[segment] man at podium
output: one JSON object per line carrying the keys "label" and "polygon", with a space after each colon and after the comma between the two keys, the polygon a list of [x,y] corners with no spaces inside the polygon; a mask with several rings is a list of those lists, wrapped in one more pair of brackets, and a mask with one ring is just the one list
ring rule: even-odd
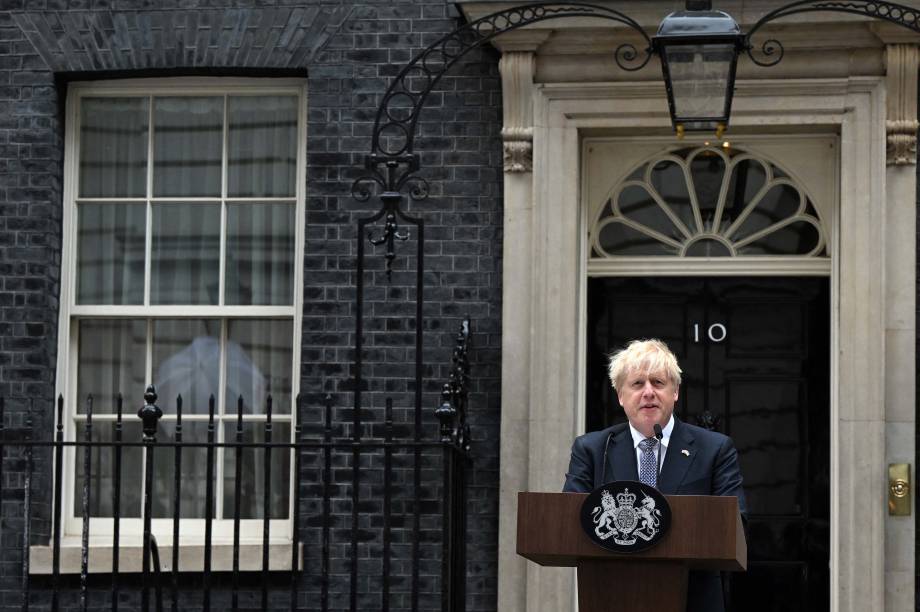
{"label": "man at podium", "polygon": [[[662,340],[634,340],[611,357],[608,374],[629,422],[575,438],[563,491],[585,493],[613,480],[637,480],[658,488],[663,494],[736,496],[743,519],[746,509],[737,454],[730,437],[679,421],[673,414],[681,380],[681,370],[674,355]],[[688,577],[687,612],[723,612],[724,606],[719,572],[692,571]]]}

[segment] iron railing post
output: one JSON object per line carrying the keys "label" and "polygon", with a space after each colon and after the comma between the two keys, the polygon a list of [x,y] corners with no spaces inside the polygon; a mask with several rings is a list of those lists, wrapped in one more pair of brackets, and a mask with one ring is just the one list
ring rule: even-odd
{"label": "iron railing post", "polygon": [[231,611],[237,612],[239,608],[239,572],[241,501],[242,491],[241,491],[244,431],[243,418],[244,399],[241,394],[237,400],[237,419],[235,437],[234,469],[233,522],[232,567],[232,580]]}
{"label": "iron railing post", "polygon": [[182,488],[182,442],[183,438],[182,417],[183,400],[180,393],[176,399],[176,420],[174,437],[176,444],[174,451],[174,481],[172,559],[171,577],[172,589],[172,603],[171,612],[178,612],[179,605],[178,598],[180,531]]}
{"label": "iron railing post", "polygon": [[120,556],[121,494],[123,423],[123,395],[119,393],[116,400],[116,417],[114,439],[114,467],[113,524],[112,581],[111,592],[111,612],[118,612],[119,607],[120,575]]}
{"label": "iron railing post", "polygon": [[211,588],[212,544],[212,535],[215,499],[214,491],[215,431],[215,398],[213,394],[209,396],[208,407],[208,415],[206,461],[205,526],[203,560],[202,591],[202,606],[204,612],[210,612],[211,606]]}
{"label": "iron railing post", "polygon": [[272,455],[271,451],[272,435],[272,398],[270,394],[266,401],[266,420],[264,426],[264,436],[263,440],[265,444],[264,451],[263,476],[263,525],[262,554],[261,610],[268,610],[269,561],[270,522],[271,516],[271,474],[272,470],[271,461]]}
{"label": "iron railing post", "polygon": [[293,454],[293,490],[294,494],[292,502],[292,547],[290,589],[290,612],[296,612],[298,607],[297,594],[298,577],[300,568],[300,506],[301,488],[302,450],[301,446],[303,417],[302,412],[302,397],[299,393],[295,400],[294,416],[295,420]]}
{"label": "iron railing post", "polygon": [[81,536],[80,594],[81,608],[83,612],[87,612],[88,608],[89,542],[91,505],[92,440],[93,414],[93,396],[89,394],[86,401],[86,419],[84,427],[83,483],[81,498],[82,523]]}
{"label": "iron railing post", "polygon": [[21,612],[28,612],[30,604],[30,558],[32,501],[31,500],[32,480],[34,465],[32,440],[33,436],[33,403],[30,399],[29,411],[26,416],[25,428],[26,426],[25,440],[28,445],[25,449],[26,459],[26,468],[24,484],[23,517],[22,551],[21,604]]}
{"label": "iron railing post", "polygon": [[143,496],[143,542],[141,608],[144,612],[149,612],[150,606],[149,590],[150,586],[150,565],[152,525],[152,507],[154,459],[154,453],[158,420],[162,417],[162,412],[156,404],[157,396],[154,386],[149,384],[144,394],[145,403],[137,414],[142,421],[145,458],[145,466]]}
{"label": "iron railing post", "polygon": [[321,612],[328,612],[329,607],[330,565],[330,549],[331,521],[332,463],[333,446],[332,441],[332,412],[333,396],[328,393],[324,396],[323,429],[322,506],[321,563],[321,587],[320,606]]}
{"label": "iron railing post", "polygon": [[60,568],[62,505],[63,507],[62,494],[64,435],[63,426],[63,396],[59,394],[57,405],[57,418],[54,447],[54,497],[53,520],[52,569],[52,579],[51,612],[57,612],[59,608]]}
{"label": "iron railing post", "polygon": [[391,539],[392,468],[393,442],[393,401],[391,397],[387,397],[385,401],[384,436],[383,513],[383,532],[382,536],[383,556],[381,600],[381,612],[389,612],[390,587]]}

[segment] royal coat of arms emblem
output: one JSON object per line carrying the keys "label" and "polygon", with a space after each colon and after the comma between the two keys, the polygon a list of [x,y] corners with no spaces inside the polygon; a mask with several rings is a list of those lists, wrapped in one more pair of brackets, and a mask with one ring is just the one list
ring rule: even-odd
{"label": "royal coat of arms emblem", "polygon": [[654,488],[638,482],[628,481],[618,481],[603,485],[590,494],[582,508],[582,526],[591,539],[603,547],[619,552],[634,552],[652,547],[658,541],[670,525],[670,509],[664,496]]}

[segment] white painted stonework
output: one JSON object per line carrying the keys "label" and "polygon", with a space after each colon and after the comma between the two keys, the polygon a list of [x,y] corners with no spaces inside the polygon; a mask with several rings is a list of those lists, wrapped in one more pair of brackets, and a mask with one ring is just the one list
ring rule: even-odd
{"label": "white painted stonework", "polygon": [[[714,275],[744,272],[830,275],[831,282],[831,608],[833,612],[914,611],[914,517],[887,516],[887,463],[912,462],[915,455],[915,143],[903,140],[916,118],[916,35],[857,17],[816,13],[791,17],[763,34],[782,39],[787,57],[774,69],[758,68],[742,56],[729,137],[774,152],[778,162],[802,173],[826,226],[830,269],[793,262],[779,269],[770,261],[706,260],[679,263],[649,260],[599,271],[611,275],[682,273]],[[531,45],[509,45],[509,51],[534,55],[504,63],[505,102],[528,137],[532,134],[532,170],[516,166],[505,178],[503,376],[498,609],[502,612],[558,612],[574,608],[574,572],[527,563],[515,555],[515,504],[517,491],[560,491],[572,439],[582,431],[585,289],[587,273],[586,235],[588,222],[585,141],[630,141],[635,146],[617,162],[623,173],[673,139],[657,59],[637,73],[623,73],[611,59],[611,51],[630,36],[609,24],[575,19],[546,22],[521,33],[530,36]],[[630,14],[652,33],[662,17],[684,3],[650,1],[604,3]],[[803,167],[809,159],[790,159],[793,142],[832,143],[835,163],[823,170]],[[729,0],[715,3],[746,27],[782,2]],[[471,20],[508,5],[495,2],[471,2],[460,5]],[[520,123],[522,95],[533,103],[532,132]],[[531,68],[534,76],[530,88],[513,66]]]}

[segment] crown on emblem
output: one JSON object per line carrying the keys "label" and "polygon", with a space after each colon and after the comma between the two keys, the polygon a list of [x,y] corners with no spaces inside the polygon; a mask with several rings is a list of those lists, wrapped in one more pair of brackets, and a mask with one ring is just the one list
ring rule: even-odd
{"label": "crown on emblem", "polygon": [[636,499],[636,495],[629,492],[628,488],[622,492],[617,494],[617,500],[619,505],[626,505],[630,506],[634,505]]}

